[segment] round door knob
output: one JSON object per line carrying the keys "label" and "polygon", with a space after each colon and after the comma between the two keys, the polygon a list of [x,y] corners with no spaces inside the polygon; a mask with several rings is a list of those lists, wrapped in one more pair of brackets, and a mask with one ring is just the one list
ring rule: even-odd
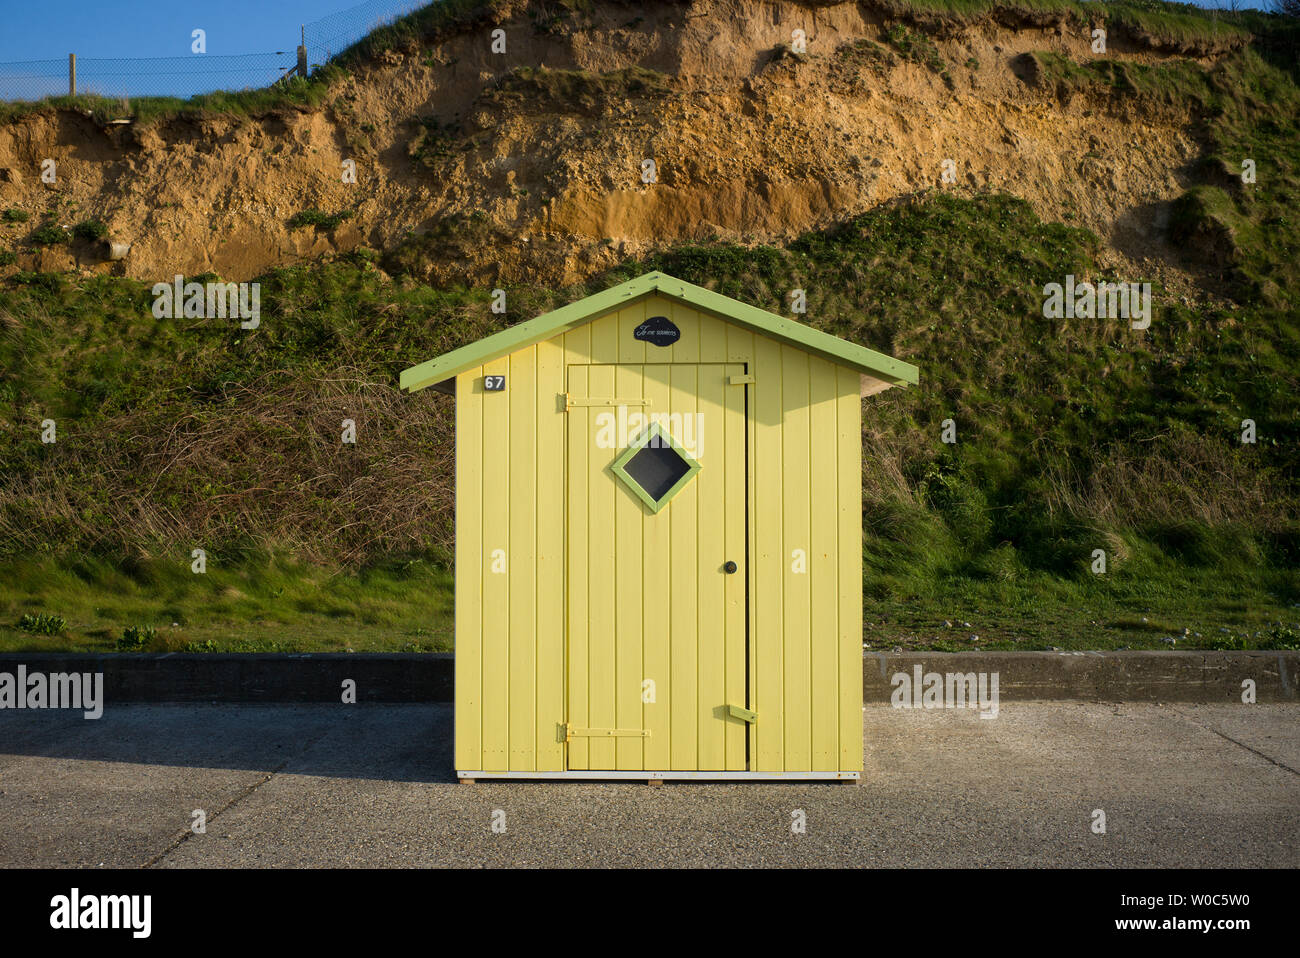
{"label": "round door knob", "polygon": [[728,574],[732,574],[736,572],[738,568],[737,564],[733,561],[727,561],[724,566],[724,571]]}

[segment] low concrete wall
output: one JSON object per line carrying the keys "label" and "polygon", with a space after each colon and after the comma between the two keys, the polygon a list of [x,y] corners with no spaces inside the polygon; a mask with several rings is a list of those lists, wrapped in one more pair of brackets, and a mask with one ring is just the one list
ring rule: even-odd
{"label": "low concrete wall", "polygon": [[900,672],[914,677],[914,667],[920,665],[923,673],[998,673],[1000,701],[1057,700],[1164,702],[1242,702],[1243,681],[1253,679],[1258,702],[1297,702],[1297,679],[1300,675],[1300,652],[1127,651],[1123,652],[940,652],[864,654],[864,695],[867,702],[888,702],[893,691],[892,677]]}
{"label": "low concrete wall", "polygon": [[[452,702],[454,655],[407,653],[383,654],[152,654],[0,653],[0,672],[15,673],[20,663],[30,672],[104,672],[106,702],[339,702],[345,679],[355,680],[358,702]],[[1243,680],[1254,680],[1259,702],[1296,702],[1300,652],[1170,652],[1055,653],[1051,652],[908,653],[864,654],[863,664],[865,702],[888,702],[893,691],[892,677],[899,672],[912,676],[918,664],[924,673],[999,673],[999,701],[1054,700],[1172,702],[1241,702]]]}
{"label": "low concrete wall", "polygon": [[104,672],[106,702],[340,702],[346,679],[356,681],[356,702],[451,702],[453,697],[453,654],[408,654],[332,653],[310,654],[60,654],[0,653],[0,672],[14,673],[20,663],[30,672]]}

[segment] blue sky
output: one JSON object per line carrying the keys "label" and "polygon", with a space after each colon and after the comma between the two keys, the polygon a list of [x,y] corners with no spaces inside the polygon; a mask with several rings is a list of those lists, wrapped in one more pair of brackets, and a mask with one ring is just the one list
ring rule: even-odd
{"label": "blue sky", "polygon": [[[73,51],[80,57],[149,57],[190,55],[191,31],[197,27],[206,30],[208,54],[243,54],[295,49],[300,25],[355,6],[359,0],[222,0],[218,2],[193,2],[189,0],[65,0],[59,3],[34,0],[5,0],[0,16],[0,62],[60,58]],[[1260,7],[1265,0],[1245,0],[1247,5]]]}
{"label": "blue sky", "polygon": [[191,32],[198,27],[206,31],[208,54],[236,54],[294,50],[298,42],[300,25],[355,6],[360,0],[222,0],[218,2],[188,2],[184,0],[69,0],[62,2],[5,0],[0,16],[0,62],[58,58],[74,52],[80,57],[141,57],[190,56]]}

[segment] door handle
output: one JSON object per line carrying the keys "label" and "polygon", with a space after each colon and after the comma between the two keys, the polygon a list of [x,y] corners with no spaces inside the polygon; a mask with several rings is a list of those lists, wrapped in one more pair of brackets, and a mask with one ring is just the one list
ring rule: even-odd
{"label": "door handle", "polygon": [[737,564],[733,561],[727,561],[723,567],[724,571],[728,574],[734,574],[738,569]]}

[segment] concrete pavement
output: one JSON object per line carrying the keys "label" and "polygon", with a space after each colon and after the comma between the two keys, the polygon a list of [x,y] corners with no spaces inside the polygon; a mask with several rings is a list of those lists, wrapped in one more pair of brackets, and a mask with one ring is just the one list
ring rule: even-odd
{"label": "concrete pavement", "polygon": [[[153,867],[222,866],[1132,866],[1137,867],[1300,866],[1300,710],[1293,705],[1004,703],[998,718],[984,721],[971,711],[904,710],[874,705],[864,710],[865,775],[861,786],[777,784],[455,784],[451,775],[450,705],[117,705],[96,722],[62,711],[0,711],[0,866]],[[192,811],[206,811],[207,834],[191,833]],[[792,815],[802,811],[807,831],[791,833]],[[1105,834],[1092,831],[1097,809],[1105,813]],[[504,833],[491,830],[495,811],[504,813]]]}

